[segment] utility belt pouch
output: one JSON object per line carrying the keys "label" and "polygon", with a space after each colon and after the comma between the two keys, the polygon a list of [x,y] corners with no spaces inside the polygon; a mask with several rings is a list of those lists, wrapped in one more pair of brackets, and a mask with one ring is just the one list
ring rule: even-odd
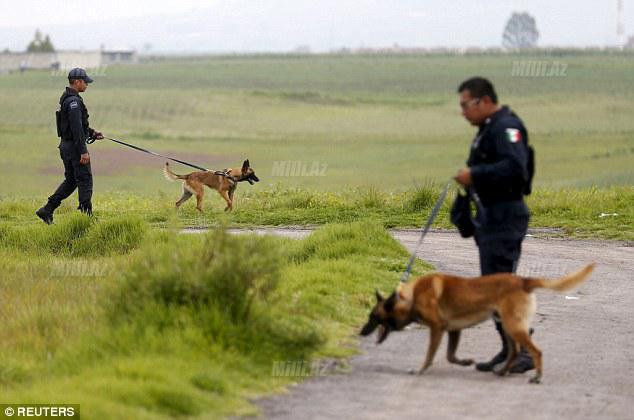
{"label": "utility belt pouch", "polygon": [[56,122],[57,134],[60,139],[62,136],[62,117],[61,110],[57,110],[56,113]]}
{"label": "utility belt pouch", "polygon": [[458,229],[460,234],[463,238],[467,238],[473,236],[475,232],[475,226],[471,212],[471,199],[468,194],[464,194],[457,193],[456,198],[450,210],[450,220]]}

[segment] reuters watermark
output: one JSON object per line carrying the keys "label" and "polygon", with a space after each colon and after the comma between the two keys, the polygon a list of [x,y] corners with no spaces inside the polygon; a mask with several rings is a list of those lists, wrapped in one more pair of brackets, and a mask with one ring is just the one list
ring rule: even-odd
{"label": "reuters watermark", "polygon": [[543,61],[539,60],[517,60],[513,62],[511,74],[512,77],[525,77],[529,78],[540,77],[567,77],[568,64],[560,61],[551,61],[547,60]]}
{"label": "reuters watermark", "polygon": [[302,177],[325,176],[328,168],[328,164],[317,161],[274,161],[272,168],[272,177]]}
{"label": "reuters watermark", "polygon": [[80,404],[0,404],[0,419],[27,418],[69,418],[80,419]]}
{"label": "reuters watermark", "polygon": [[313,377],[326,376],[330,367],[327,361],[312,361],[300,360],[289,360],[285,361],[273,361],[271,375],[274,377]]}

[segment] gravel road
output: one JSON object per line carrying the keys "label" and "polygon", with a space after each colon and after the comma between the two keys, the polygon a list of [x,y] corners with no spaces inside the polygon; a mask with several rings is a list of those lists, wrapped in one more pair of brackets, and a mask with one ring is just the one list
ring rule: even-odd
{"label": "gravel road", "polygon": [[[538,309],[533,324],[535,331],[533,338],[544,354],[544,376],[541,385],[528,384],[529,373],[501,378],[489,373],[477,372],[474,368],[451,365],[444,359],[445,338],[432,366],[424,376],[409,375],[407,370],[420,367],[426,350],[428,335],[427,329],[415,328],[392,334],[380,347],[374,344],[375,337],[360,340],[360,354],[350,360],[351,372],[312,378],[291,388],[288,393],[255,401],[267,419],[317,419],[334,418],[357,419],[469,419],[473,418],[528,419],[633,419],[634,414],[634,248],[630,244],[608,241],[542,239],[530,236],[525,239],[519,274],[558,277],[593,261],[597,262],[597,270],[579,291],[566,294],[538,293]],[[477,251],[472,240],[461,239],[455,232],[429,232],[417,256],[434,264],[437,270],[467,276],[478,275]],[[491,321],[463,332],[457,356],[465,358],[486,359],[498,350],[499,342]],[[394,230],[392,235],[411,251],[415,245],[419,231]],[[305,229],[258,229],[257,232],[300,238],[311,232]]]}

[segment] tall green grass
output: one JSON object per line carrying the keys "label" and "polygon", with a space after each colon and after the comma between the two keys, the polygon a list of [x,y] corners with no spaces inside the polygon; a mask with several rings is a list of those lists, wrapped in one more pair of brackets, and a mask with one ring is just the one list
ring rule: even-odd
{"label": "tall green grass", "polygon": [[[231,414],[254,414],[248,399],[275,390],[299,378],[273,376],[273,362],[351,355],[354,350],[352,338],[371,304],[375,287],[387,291],[396,285],[407,260],[407,253],[378,223],[360,222],[323,227],[304,241],[252,235],[228,235],[221,226],[204,235],[175,235],[173,231],[149,229],[136,249],[129,249],[102,259],[110,268],[102,278],[81,277],[75,278],[51,276],[51,257],[71,260],[72,252],[61,252],[45,244],[39,248],[3,249],[0,253],[0,264],[13,272],[12,278],[0,280],[0,295],[16,303],[0,309],[0,321],[9,331],[0,333],[0,401],[40,402],[69,401],[82,404],[82,415],[87,418],[164,418],[178,416],[222,417]],[[30,307],[37,303],[37,311],[20,310],[20,302]],[[102,222],[98,219],[87,224],[88,233]],[[19,270],[33,263],[41,269],[31,271]],[[422,273],[427,266],[416,264],[415,273]],[[116,223],[124,225],[125,216]]]}
{"label": "tall green grass", "polygon": [[[163,193],[140,195],[125,193],[100,194],[95,197],[95,213],[103,222],[86,233],[88,238],[68,243],[70,225],[50,228],[40,224],[33,214],[38,205],[37,200],[19,197],[0,199],[0,243],[25,248],[32,246],[54,248],[77,255],[89,255],[90,246],[84,244],[101,242],[103,237],[119,229],[117,248],[124,249],[136,243],[140,234],[138,227],[130,226],[123,229],[108,225],[108,221],[122,214],[131,219],[127,223],[137,226],[139,219],[156,226],[215,227],[224,219],[232,226],[259,226],[318,225],[333,222],[343,223],[371,219],[378,221],[388,228],[406,228],[419,227],[425,222],[443,187],[432,181],[424,181],[405,191],[382,191],[377,188],[341,190],[337,192],[324,192],[295,188],[277,188],[248,191],[236,196],[233,213],[225,214],[223,200],[209,197],[203,215],[196,211],[194,202],[187,202],[177,211]],[[554,189],[538,188],[526,199],[532,214],[530,227],[535,228],[559,228],[561,234],[577,237],[634,240],[634,188],[630,186],[604,188],[599,187]],[[75,229],[87,229],[88,221],[72,216],[76,211],[69,204],[65,204],[56,218],[61,224],[70,219]],[[448,212],[455,193],[452,188],[433,226],[439,228],[454,229],[449,221]],[[39,239],[31,246],[28,239],[50,231],[56,234]],[[11,239],[20,232],[20,239]]]}
{"label": "tall green grass", "polygon": [[276,287],[280,277],[280,272],[284,258],[283,251],[272,238],[258,238],[254,236],[238,237],[231,236],[224,229],[217,229],[206,235],[202,241],[197,240],[192,243],[176,245],[170,242],[154,246],[138,257],[125,272],[121,283],[112,299],[112,319],[126,318],[155,305],[168,308],[192,307],[197,309],[207,307],[219,308],[228,321],[238,323],[252,322],[253,302],[265,300]]}
{"label": "tall green grass", "polygon": [[99,222],[88,216],[81,214],[74,214],[50,226],[39,223],[34,225],[22,226],[16,226],[7,222],[0,223],[0,245],[11,250],[78,256],[91,256],[108,255],[114,253],[125,253],[138,246],[144,237],[147,229],[146,224],[138,217],[117,218]]}

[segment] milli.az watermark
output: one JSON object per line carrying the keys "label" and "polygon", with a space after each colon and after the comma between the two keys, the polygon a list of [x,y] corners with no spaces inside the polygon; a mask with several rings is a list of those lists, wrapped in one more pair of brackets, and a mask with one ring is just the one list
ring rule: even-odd
{"label": "milli.az watermark", "polygon": [[511,73],[512,77],[567,77],[568,64],[560,61],[538,60],[517,60],[513,62],[512,72]]}
{"label": "milli.az watermark", "polygon": [[326,176],[326,172],[329,164],[317,161],[274,161],[272,168],[272,177],[303,177],[322,176]]}

